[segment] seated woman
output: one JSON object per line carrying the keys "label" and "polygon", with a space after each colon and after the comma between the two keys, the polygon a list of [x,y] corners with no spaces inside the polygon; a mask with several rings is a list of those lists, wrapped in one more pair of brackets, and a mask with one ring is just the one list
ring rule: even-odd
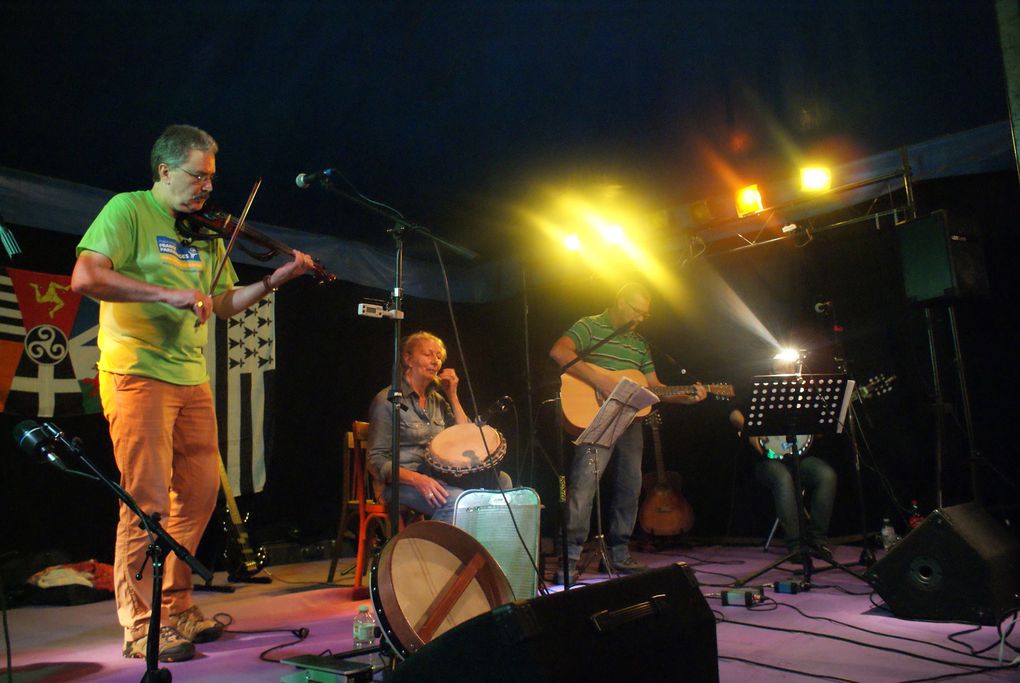
{"label": "seated woman", "polygon": [[[459,400],[457,391],[459,380],[453,368],[441,368],[447,357],[446,349],[441,339],[429,332],[416,332],[404,338],[401,344],[401,360],[403,371],[399,409],[399,499],[400,503],[439,521],[452,522],[455,499],[463,490],[471,488],[495,488],[497,474],[490,470],[459,477],[436,472],[426,460],[426,450],[431,440],[447,427],[471,423]],[[385,483],[384,499],[389,500],[391,493],[389,487],[393,482],[391,453],[392,407],[387,386],[374,397],[369,410],[370,429],[368,442],[367,463],[369,471],[377,480]],[[508,475],[499,472],[499,487],[506,489],[511,485]]]}

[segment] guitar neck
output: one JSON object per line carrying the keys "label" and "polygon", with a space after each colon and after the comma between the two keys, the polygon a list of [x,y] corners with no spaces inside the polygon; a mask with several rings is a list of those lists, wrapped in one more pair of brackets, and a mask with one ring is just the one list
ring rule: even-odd
{"label": "guitar neck", "polygon": [[[669,386],[648,386],[647,389],[661,398],[665,398],[678,395],[691,395],[696,394],[696,389],[694,385],[673,385]],[[729,385],[713,384],[703,385],[709,395],[716,395],[721,396],[732,395]]]}

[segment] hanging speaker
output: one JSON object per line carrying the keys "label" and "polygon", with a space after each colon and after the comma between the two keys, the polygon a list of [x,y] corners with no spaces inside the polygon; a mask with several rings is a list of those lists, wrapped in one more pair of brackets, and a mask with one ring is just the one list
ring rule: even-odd
{"label": "hanging speaker", "polygon": [[459,625],[429,643],[399,665],[389,680],[393,682],[437,683],[459,678],[506,683],[536,683],[568,681],[687,681],[710,682],[719,680],[715,620],[690,568],[680,563],[639,574],[503,605]]}
{"label": "hanging speaker", "polygon": [[530,488],[520,487],[501,492],[496,490],[468,490],[459,495],[455,502],[453,518],[453,524],[473,536],[494,558],[508,579],[517,600],[535,597],[537,590],[537,572],[535,566],[538,556],[540,525],[540,500],[536,491]]}
{"label": "hanging speaker", "polygon": [[908,619],[959,622],[992,625],[998,624],[1009,612],[1020,608],[1020,546],[1013,535],[976,504],[971,503],[934,510],[923,523],[908,534],[866,573],[866,578],[896,617]]}
{"label": "hanging speaker", "polygon": [[896,228],[900,249],[905,292],[908,300],[915,302],[958,299],[964,297],[986,296],[990,290],[982,248],[976,227],[969,225],[962,216],[954,215],[951,220],[945,211],[936,211],[927,216],[904,223]]}

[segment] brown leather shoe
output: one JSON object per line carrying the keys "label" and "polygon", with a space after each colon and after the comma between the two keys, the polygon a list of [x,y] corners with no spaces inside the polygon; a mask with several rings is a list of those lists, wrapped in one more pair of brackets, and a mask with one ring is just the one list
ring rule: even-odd
{"label": "brown leather shoe", "polygon": [[[195,651],[194,645],[172,626],[162,626],[159,633],[158,658],[159,662],[174,662],[190,660],[194,657]],[[122,651],[125,658],[146,658],[147,635],[132,641],[126,642]]]}

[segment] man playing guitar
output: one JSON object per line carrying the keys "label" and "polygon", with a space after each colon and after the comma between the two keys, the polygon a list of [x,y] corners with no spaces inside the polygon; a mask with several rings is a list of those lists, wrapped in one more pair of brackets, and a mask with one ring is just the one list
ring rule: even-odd
{"label": "man playing guitar", "polygon": [[[619,380],[603,370],[640,370],[650,388],[665,387],[658,379],[647,343],[634,330],[635,326],[650,316],[651,297],[647,288],[638,283],[628,283],[619,290],[612,306],[600,314],[580,319],[555,341],[549,356],[561,367],[575,360],[580,353],[592,352],[568,368],[567,373],[587,384],[596,392],[608,397]],[[642,482],[643,431],[640,422],[635,422],[620,437],[612,451],[601,447],[593,447],[600,477],[609,465],[615,468],[615,485],[606,540],[612,569],[618,573],[629,574],[644,571],[647,567],[633,559],[629,552],[629,543],[636,521]],[[568,566],[571,573],[580,557],[581,549],[588,536],[592,504],[598,482],[590,459],[588,446],[576,446],[568,481],[566,521]],[[673,394],[663,400],[690,405],[702,401],[708,393],[700,383],[692,386],[690,392]],[[622,327],[622,332],[599,345]],[[558,576],[557,581],[562,584],[566,577]]]}

